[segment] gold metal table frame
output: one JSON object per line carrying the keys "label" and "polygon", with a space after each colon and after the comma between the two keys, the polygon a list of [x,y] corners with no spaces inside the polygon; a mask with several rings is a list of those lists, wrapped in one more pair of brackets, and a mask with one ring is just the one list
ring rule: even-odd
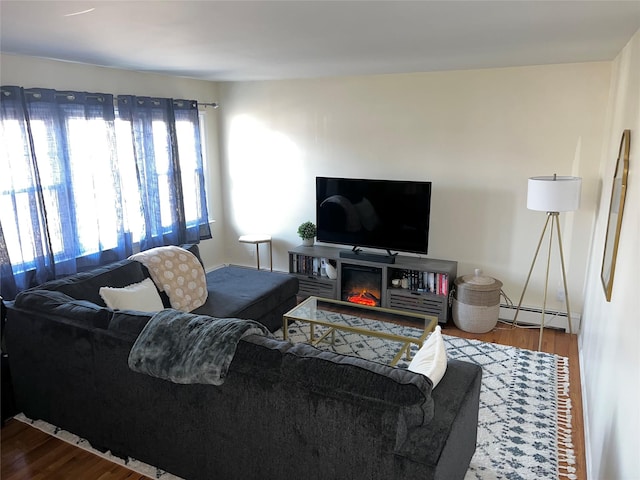
{"label": "gold metal table frame", "polygon": [[[402,346],[391,362],[391,366],[395,366],[405,353],[407,362],[411,360],[410,348],[412,343],[420,348],[430,333],[434,330],[437,323],[437,317],[387,308],[366,306],[347,302],[311,296],[283,315],[283,339],[288,341],[288,326],[290,321],[298,321],[308,323],[310,331],[310,341],[312,345],[316,345],[331,335],[331,344],[334,344],[336,330],[351,332],[373,337],[399,342]],[[399,319],[411,322],[411,326],[424,325],[424,331],[420,337],[412,337],[373,330],[363,326],[356,326],[324,318],[326,312],[335,313],[345,313],[366,319],[370,321],[397,324],[392,320]],[[320,337],[315,338],[315,325],[329,327]],[[318,312],[322,312],[322,318],[318,317]]]}

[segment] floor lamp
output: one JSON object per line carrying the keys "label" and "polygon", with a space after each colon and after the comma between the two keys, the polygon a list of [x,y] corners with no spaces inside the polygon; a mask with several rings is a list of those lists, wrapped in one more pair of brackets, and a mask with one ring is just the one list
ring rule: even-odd
{"label": "floor lamp", "polygon": [[539,240],[514,318],[513,325],[517,325],[517,319],[528,284],[546,232],[549,227],[550,231],[547,258],[542,316],[540,329],[538,350],[541,349],[542,338],[545,320],[551,250],[553,242],[554,230],[557,234],[557,240],[560,256],[569,330],[572,335],[572,326],[562,242],[560,230],[559,217],[559,212],[573,211],[578,209],[580,204],[581,184],[581,178],[569,176],[554,176],[542,176],[529,178],[528,183],[527,208],[531,210],[547,212],[547,218]]}

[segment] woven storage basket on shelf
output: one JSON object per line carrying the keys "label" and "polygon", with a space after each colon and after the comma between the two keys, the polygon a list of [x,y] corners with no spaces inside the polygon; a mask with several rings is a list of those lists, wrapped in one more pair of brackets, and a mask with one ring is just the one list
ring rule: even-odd
{"label": "woven storage basket on shelf", "polygon": [[463,331],[474,333],[485,333],[491,331],[497,323],[499,314],[500,295],[502,284],[499,280],[487,276],[483,276],[481,270],[476,269],[475,274],[458,277],[455,281],[456,289],[456,294],[452,304],[452,314],[455,325]]}

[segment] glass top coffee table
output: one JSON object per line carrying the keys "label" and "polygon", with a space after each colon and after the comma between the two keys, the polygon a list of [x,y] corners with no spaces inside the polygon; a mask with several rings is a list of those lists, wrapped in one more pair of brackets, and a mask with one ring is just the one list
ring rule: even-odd
{"label": "glass top coffee table", "polygon": [[[331,344],[335,343],[335,330],[351,332],[398,342],[402,345],[390,365],[396,365],[405,353],[407,361],[411,359],[410,348],[413,343],[420,348],[424,341],[437,325],[437,317],[392,309],[367,306],[342,301],[327,299],[311,296],[283,315],[283,339],[288,341],[288,327],[290,322],[296,321],[308,323],[310,331],[310,342],[315,345],[331,335]],[[389,331],[388,323],[414,327],[407,329],[403,329],[403,334],[397,334]],[[328,327],[316,338],[315,331],[316,326]]]}

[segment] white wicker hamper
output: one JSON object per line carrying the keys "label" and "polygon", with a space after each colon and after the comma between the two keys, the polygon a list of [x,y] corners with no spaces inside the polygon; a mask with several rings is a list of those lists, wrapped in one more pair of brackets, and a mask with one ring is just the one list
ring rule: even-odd
{"label": "white wicker hamper", "polygon": [[455,280],[456,290],[452,305],[452,314],[455,325],[463,331],[474,333],[485,333],[491,331],[497,323],[499,314],[500,294],[503,283],[499,280],[483,275],[481,270],[476,269],[474,275],[468,275],[459,277]]}

